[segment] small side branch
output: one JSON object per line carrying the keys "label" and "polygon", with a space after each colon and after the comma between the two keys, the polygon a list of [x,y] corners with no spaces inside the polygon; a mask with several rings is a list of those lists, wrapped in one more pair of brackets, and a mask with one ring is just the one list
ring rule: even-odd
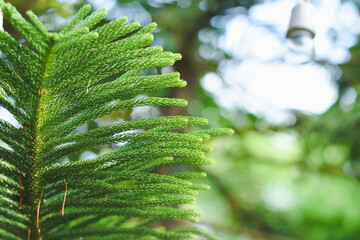
{"label": "small side branch", "polygon": [[40,206],[41,202],[42,195],[44,190],[42,189],[38,203],[37,214],[37,228],[39,236],[39,240],[42,240],[40,232],[39,221]]}
{"label": "small side branch", "polygon": [[62,210],[62,216],[64,216],[64,210],[66,198],[67,192],[67,185],[65,179],[64,180],[65,188],[64,201],[63,199]]}

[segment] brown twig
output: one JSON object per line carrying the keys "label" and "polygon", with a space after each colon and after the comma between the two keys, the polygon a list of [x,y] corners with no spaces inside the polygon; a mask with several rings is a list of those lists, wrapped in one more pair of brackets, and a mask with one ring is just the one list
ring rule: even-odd
{"label": "brown twig", "polygon": [[62,216],[64,216],[64,210],[66,198],[67,192],[67,185],[65,180],[64,178],[65,187],[65,191],[63,203],[62,208]]}
{"label": "brown twig", "polygon": [[37,213],[37,228],[39,235],[39,240],[42,240],[40,232],[39,223],[39,218],[40,208],[41,200],[44,189],[42,189],[39,200],[38,204]]}

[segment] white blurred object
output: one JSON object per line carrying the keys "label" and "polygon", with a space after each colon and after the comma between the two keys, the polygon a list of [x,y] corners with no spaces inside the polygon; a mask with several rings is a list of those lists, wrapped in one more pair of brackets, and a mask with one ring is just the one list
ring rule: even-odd
{"label": "white blurred object", "polygon": [[302,64],[307,63],[313,60],[315,55],[314,48],[314,44],[313,39],[315,35],[314,26],[314,16],[315,8],[309,1],[305,0],[300,0],[298,4],[293,8],[290,21],[289,27],[286,35],[287,41],[287,50],[284,57],[287,62],[294,64]]}

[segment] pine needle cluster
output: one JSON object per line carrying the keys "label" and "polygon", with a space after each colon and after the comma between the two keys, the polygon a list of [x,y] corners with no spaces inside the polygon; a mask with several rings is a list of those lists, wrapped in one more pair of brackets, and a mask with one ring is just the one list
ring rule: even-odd
{"label": "pine needle cluster", "polygon": [[[164,52],[161,47],[148,47],[153,40],[152,32],[157,26],[153,23],[141,28],[139,22],[128,23],[125,17],[115,19],[105,24],[100,24],[106,15],[106,9],[101,9],[90,14],[91,8],[88,4],[82,8],[67,26],[58,33],[48,31],[33,12],[29,11],[24,18],[12,5],[0,0],[0,6],[4,17],[22,37],[24,41],[18,42],[5,31],[0,31],[0,106],[7,109],[21,125],[20,129],[0,118],[0,240],[37,239],[191,239],[201,235],[212,238],[194,227],[167,229],[157,222],[180,219],[196,222],[200,213],[187,206],[193,203],[198,190],[206,187],[192,183],[192,179],[204,177],[204,172],[177,172],[166,175],[159,175],[155,171],[160,168],[179,165],[202,165],[211,163],[203,154],[211,149],[202,143],[211,136],[232,134],[230,129],[213,129],[182,133],[176,130],[206,124],[206,119],[183,116],[145,118],[129,121],[117,122],[85,131],[76,131],[78,127],[88,122],[110,114],[139,106],[183,106],[187,104],[185,100],[156,97],[146,97],[146,93],[170,87],[182,87],[186,85],[177,73],[146,75],[149,69],[169,66],[182,57],[178,54]],[[62,161],[70,155],[90,147],[120,142],[124,144],[112,151],[89,160]]]}

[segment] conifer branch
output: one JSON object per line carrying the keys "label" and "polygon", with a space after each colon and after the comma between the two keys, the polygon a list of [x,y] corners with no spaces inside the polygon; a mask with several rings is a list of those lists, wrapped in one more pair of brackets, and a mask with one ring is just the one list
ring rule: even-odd
{"label": "conifer branch", "polygon": [[[171,87],[184,87],[187,83],[180,79],[179,73],[145,75],[149,69],[172,65],[182,57],[178,54],[164,52],[161,47],[148,47],[153,40],[152,32],[156,27],[155,22],[140,29],[140,23],[127,23],[124,17],[99,25],[107,13],[103,8],[89,15],[91,7],[86,4],[60,33],[48,32],[34,12],[28,11],[25,18],[10,4],[0,0],[0,7],[5,17],[24,39],[24,43],[18,42],[5,31],[0,31],[0,106],[6,109],[22,125],[18,128],[0,118],[0,239],[77,239],[82,236],[88,239],[141,239],[196,238],[196,235],[211,236],[193,229],[158,230],[150,226],[159,220],[180,219],[196,223],[199,213],[183,206],[193,203],[198,190],[207,189],[207,186],[191,184],[192,179],[206,177],[202,172],[180,172],[165,176],[152,172],[160,168],[178,165],[193,165],[211,164],[204,154],[212,149],[202,143],[211,136],[231,134],[230,129],[213,129],[183,134],[175,130],[207,124],[206,119],[181,116],[148,118],[114,123],[84,131],[76,131],[79,126],[119,111],[129,111],[138,106],[186,106],[186,100],[145,96],[151,92]],[[65,161],[66,157],[92,148],[117,143],[123,143],[114,150],[85,161],[76,160]]]}

